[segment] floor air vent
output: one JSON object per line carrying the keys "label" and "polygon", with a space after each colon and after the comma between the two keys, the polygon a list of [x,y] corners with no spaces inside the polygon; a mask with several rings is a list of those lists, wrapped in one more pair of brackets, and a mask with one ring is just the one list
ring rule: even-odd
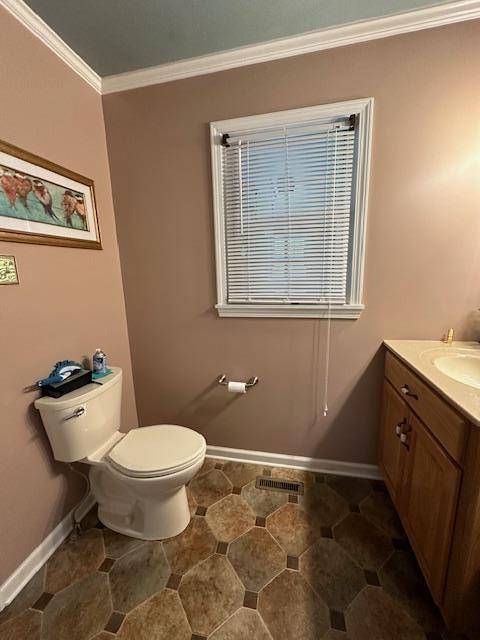
{"label": "floor air vent", "polygon": [[256,478],[256,488],[267,490],[285,492],[292,494],[303,495],[304,491],[304,486],[302,482],[291,481],[291,480],[276,479],[269,477],[259,477]]}

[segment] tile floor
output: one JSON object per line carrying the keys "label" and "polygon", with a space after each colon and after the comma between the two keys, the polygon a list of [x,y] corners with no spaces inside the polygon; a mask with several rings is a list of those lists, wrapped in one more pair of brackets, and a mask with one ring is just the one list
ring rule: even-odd
{"label": "tile floor", "polygon": [[192,521],[180,536],[161,542],[146,542],[124,537],[100,526],[93,511],[84,519],[82,536],[66,541],[5,611],[0,614],[0,640],[202,640],[439,640],[444,637],[442,621],[432,602],[382,482],[274,468],[265,470],[266,475],[304,481],[305,493],[301,496],[256,489],[255,478],[265,471],[256,465],[208,460],[188,488]]}

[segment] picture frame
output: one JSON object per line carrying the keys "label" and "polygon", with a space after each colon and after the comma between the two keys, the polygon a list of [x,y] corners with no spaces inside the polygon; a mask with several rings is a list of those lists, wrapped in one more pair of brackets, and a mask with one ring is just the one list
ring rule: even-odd
{"label": "picture frame", "polygon": [[4,141],[0,141],[0,240],[6,241],[90,249],[102,249],[102,245],[95,201],[94,181],[79,174]]}
{"label": "picture frame", "polygon": [[0,255],[0,285],[12,285],[19,284],[18,270],[17,268],[15,256],[11,255]]}

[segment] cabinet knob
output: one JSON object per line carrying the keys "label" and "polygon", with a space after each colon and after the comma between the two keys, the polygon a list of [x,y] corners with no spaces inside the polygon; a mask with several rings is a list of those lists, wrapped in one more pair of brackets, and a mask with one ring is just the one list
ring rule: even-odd
{"label": "cabinet knob", "polygon": [[403,433],[404,429],[407,425],[407,423],[406,418],[403,418],[395,427],[395,432],[397,436],[399,436]]}
{"label": "cabinet knob", "polygon": [[407,423],[407,421],[405,420],[400,421],[395,427],[395,432],[397,435],[398,437],[402,432],[403,434],[403,428]]}
{"label": "cabinet knob", "polygon": [[409,438],[407,433],[402,433],[400,436],[400,440],[403,446],[405,446],[406,449],[409,450]]}
{"label": "cabinet knob", "polygon": [[410,390],[408,384],[404,384],[400,389],[401,393],[407,396],[411,397],[415,399],[419,399],[418,398],[417,394],[416,394]]}

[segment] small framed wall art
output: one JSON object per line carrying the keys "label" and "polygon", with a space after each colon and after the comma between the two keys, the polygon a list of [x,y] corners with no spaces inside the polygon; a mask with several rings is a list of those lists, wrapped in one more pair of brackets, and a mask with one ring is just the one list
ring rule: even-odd
{"label": "small framed wall art", "polygon": [[93,181],[53,163],[0,140],[0,240],[83,248],[102,249],[95,202]]}
{"label": "small framed wall art", "polygon": [[0,255],[0,285],[19,284],[18,274],[17,270],[15,257],[11,255]]}

